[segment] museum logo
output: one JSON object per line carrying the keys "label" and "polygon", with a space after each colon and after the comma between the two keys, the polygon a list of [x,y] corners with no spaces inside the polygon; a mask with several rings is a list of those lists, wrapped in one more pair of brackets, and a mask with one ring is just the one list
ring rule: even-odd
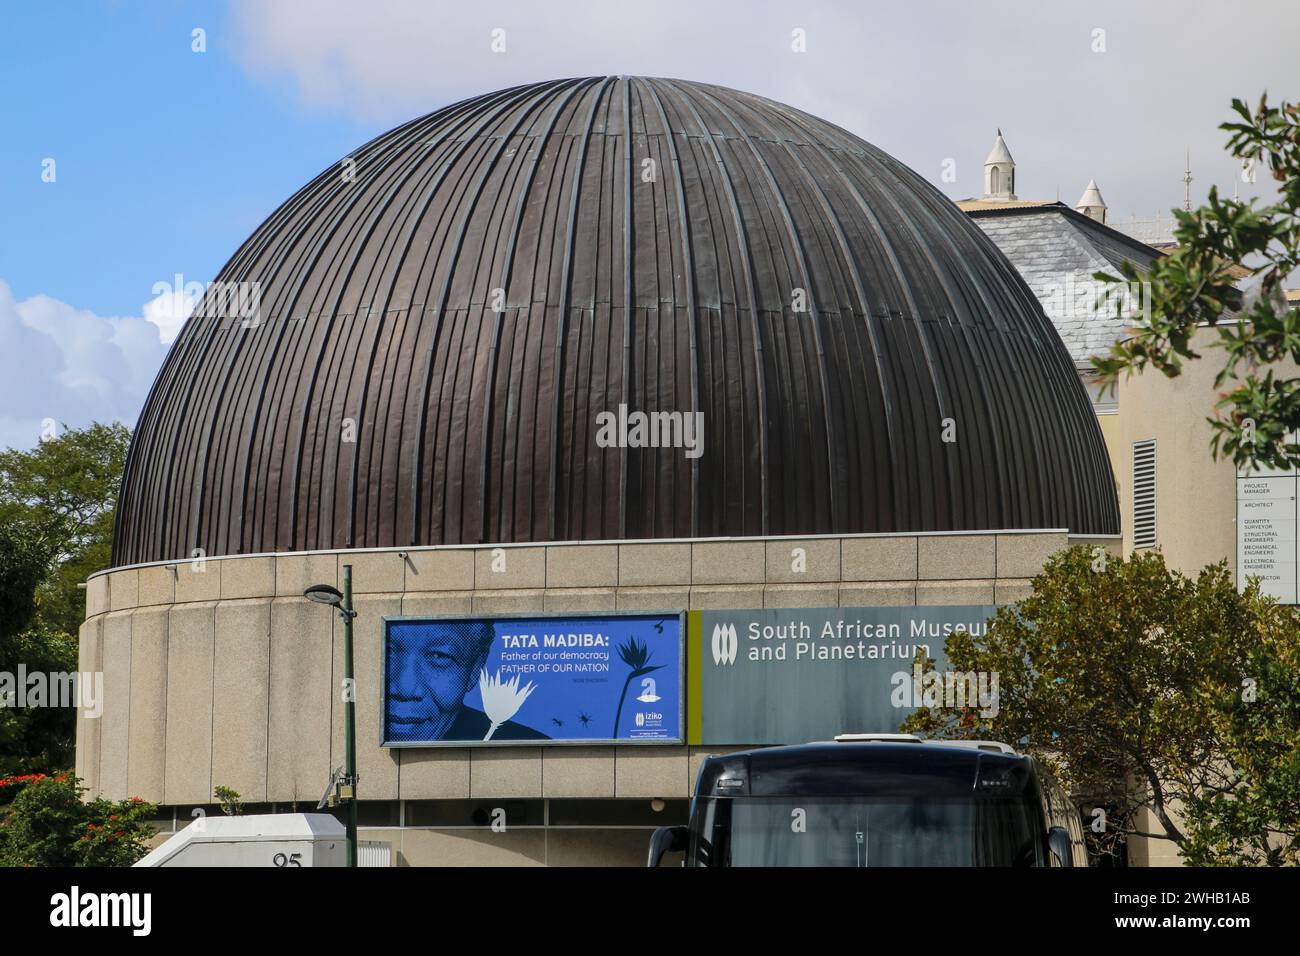
{"label": "museum logo", "polygon": [[712,633],[712,654],[715,665],[734,665],[738,649],[738,638],[735,624],[723,624],[719,623],[714,626]]}

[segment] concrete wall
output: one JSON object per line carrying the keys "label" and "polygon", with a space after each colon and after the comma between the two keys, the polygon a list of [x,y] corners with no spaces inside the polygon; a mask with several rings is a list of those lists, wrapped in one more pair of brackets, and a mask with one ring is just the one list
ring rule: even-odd
{"label": "concrete wall", "polygon": [[[1232,379],[1217,388],[1213,379],[1222,366],[1222,352],[1210,346],[1219,338],[1216,331],[1202,328],[1191,342],[1202,355],[1201,360],[1184,363],[1182,374],[1171,380],[1155,370],[1120,380],[1117,446],[1112,449],[1112,458],[1120,461],[1115,473],[1119,486],[1125,555],[1132,551],[1132,443],[1152,438],[1156,440],[1156,508],[1157,544],[1170,566],[1189,573],[1225,559],[1235,575],[1236,470],[1230,459],[1214,459],[1209,445],[1213,433],[1207,419],[1216,415],[1215,402],[1234,387]],[[1300,369],[1285,361],[1276,368],[1279,375],[1298,375]],[[1104,429],[1109,446],[1113,431]]]}
{"label": "concrete wall", "polygon": [[[103,718],[78,720],[77,769],[94,795],[141,798],[164,805],[211,804],[214,786],[232,786],[250,803],[319,800],[331,769],[343,762],[342,629],[331,610],[301,598],[310,583],[339,584],[342,564],[353,565],[358,706],[358,764],[364,800],[463,799],[490,797],[672,798],[688,796],[701,759],[719,748],[657,747],[582,747],[387,749],[378,746],[381,621],[384,616],[520,612],[680,610],[690,608],[847,606],[1006,603],[1024,597],[1046,558],[1069,543],[1064,532],[1007,533],[609,543],[246,556],[110,571],[88,583],[88,617],[81,633],[81,667],[106,674]],[[548,854],[581,862],[592,851],[581,832],[533,847],[523,830],[511,857],[545,862]],[[473,850],[473,834],[420,831],[401,838],[416,842],[400,858],[409,861],[421,840],[453,860]],[[806,570],[792,571],[797,549],[803,549]],[[643,833],[627,841],[643,847]]]}

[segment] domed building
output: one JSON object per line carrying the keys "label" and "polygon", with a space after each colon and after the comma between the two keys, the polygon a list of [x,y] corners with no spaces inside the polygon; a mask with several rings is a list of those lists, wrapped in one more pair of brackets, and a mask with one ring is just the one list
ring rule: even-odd
{"label": "domed building", "polygon": [[[340,626],[301,592],[355,568],[360,786],[363,826],[389,833],[400,863],[639,860],[654,814],[680,812],[708,740],[661,746],[392,749],[376,743],[384,618],[793,607],[991,605],[1021,598],[1049,553],[1078,540],[1114,546],[1121,527],[1104,440],[1066,348],[1025,283],[974,223],[916,173],[856,136],[802,111],[747,93],[680,80],[601,76],[533,84],[475,97],[409,122],[359,148],[293,195],[234,253],[170,350],[132,437],[117,516],[112,569],[90,579],[81,669],[105,672],[105,716],[78,723],[78,770],[95,793],[155,800],[181,822],[221,784],[272,808],[315,804],[341,754]],[[524,822],[496,842],[478,836],[475,812],[508,798]]]}

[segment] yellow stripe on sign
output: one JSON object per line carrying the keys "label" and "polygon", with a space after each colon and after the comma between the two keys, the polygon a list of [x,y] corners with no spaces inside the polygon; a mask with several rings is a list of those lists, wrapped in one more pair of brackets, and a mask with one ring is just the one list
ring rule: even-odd
{"label": "yellow stripe on sign", "polygon": [[702,611],[698,610],[687,610],[687,633],[685,666],[687,686],[686,700],[687,712],[687,743],[697,745],[702,743]]}

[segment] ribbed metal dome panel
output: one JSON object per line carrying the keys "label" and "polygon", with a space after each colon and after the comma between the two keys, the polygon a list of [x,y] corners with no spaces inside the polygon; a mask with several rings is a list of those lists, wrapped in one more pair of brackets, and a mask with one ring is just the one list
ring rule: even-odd
{"label": "ribbed metal dome panel", "polygon": [[[197,316],[187,323],[161,368],[132,441],[119,505],[114,564],[236,553],[454,543],[1039,528],[1118,534],[1118,505],[1101,433],[1063,344],[1028,288],[989,240],[935,188],[874,146],[804,112],[743,92],[677,80],[609,77],[563,80],[504,90],[452,105],[373,139],[343,163],[325,171],[272,214],[220,272],[219,283],[258,283],[261,323]],[[596,416],[623,403],[634,410],[704,412],[704,455],[692,461],[679,449],[599,448]],[[943,420],[953,419],[957,441],[943,442]]]}

